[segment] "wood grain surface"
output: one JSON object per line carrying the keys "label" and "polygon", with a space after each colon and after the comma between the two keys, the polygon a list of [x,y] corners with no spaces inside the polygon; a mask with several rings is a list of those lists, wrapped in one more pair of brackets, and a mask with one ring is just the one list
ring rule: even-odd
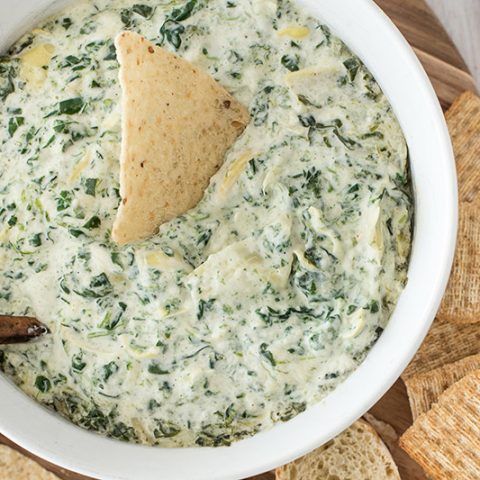
{"label": "wood grain surface", "polygon": [[[475,91],[475,83],[463,60],[438,20],[434,16],[424,0],[375,0],[378,4],[395,23],[415,50],[431,79],[443,108],[447,109],[452,103],[454,99],[466,90]],[[402,381],[398,380],[395,384],[371,411],[376,418],[390,424],[399,436],[411,425],[412,420],[405,388]],[[403,480],[427,480],[421,469],[398,448],[394,447],[392,452],[398,465]],[[38,459],[40,463],[64,480],[87,480],[87,478],[54,466]],[[274,480],[274,473],[266,473],[255,478],[255,480]],[[0,441],[13,445],[10,441],[0,435]],[[26,451],[14,446],[30,456]]]}
{"label": "wood grain surface", "polygon": [[427,5],[424,0],[374,0],[394,22],[414,49],[428,74],[444,109],[448,108],[458,96],[467,90],[476,91],[475,82],[464,61],[443,27]]}
{"label": "wood grain surface", "polygon": [[455,43],[463,57],[476,82],[477,88],[480,86],[480,0],[427,0],[427,2],[440,19],[453,41]]}

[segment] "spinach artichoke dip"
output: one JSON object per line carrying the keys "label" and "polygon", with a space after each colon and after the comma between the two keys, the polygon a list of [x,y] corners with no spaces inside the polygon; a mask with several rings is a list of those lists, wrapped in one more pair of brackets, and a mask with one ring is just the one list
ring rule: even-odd
{"label": "spinach artichoke dip", "polygon": [[[76,3],[24,36],[0,61],[0,273],[0,313],[34,316],[48,325],[51,333],[35,343],[1,347],[0,368],[27,394],[81,426],[118,439],[161,446],[222,446],[290,419],[323,398],[359,366],[384,329],[407,280],[413,210],[406,143],[392,109],[374,78],[356,56],[323,25],[289,0],[138,0],[84,0]],[[251,111],[251,123],[229,152],[197,208],[163,225],[153,238],[120,248],[111,241],[111,229],[119,203],[119,161],[121,138],[119,69],[113,39],[122,30],[133,30],[208,72]]]}

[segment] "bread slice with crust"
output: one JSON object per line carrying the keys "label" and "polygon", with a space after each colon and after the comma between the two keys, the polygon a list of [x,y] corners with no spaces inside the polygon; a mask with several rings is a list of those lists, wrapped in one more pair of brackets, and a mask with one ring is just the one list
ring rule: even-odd
{"label": "bread slice with crust", "polygon": [[276,480],[400,480],[398,469],[389,451],[376,432],[368,423],[362,420],[358,420],[349,428],[328,443],[299,459],[276,470]]}
{"label": "bread slice with crust", "polygon": [[34,461],[15,450],[5,445],[0,444],[0,479],[11,480],[59,480],[58,477],[46,470]]}

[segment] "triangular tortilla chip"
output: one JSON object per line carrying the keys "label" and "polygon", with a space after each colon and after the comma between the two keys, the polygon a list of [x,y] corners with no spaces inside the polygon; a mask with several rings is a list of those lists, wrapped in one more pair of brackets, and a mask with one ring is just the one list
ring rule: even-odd
{"label": "triangular tortilla chip", "polygon": [[243,130],[249,121],[249,112],[206,73],[171,53],[154,45],[141,36],[133,32],[122,32],[116,39],[117,56],[120,63],[120,81],[123,93],[122,104],[122,144],[120,182],[122,199],[113,228],[112,235],[114,241],[121,244],[143,239],[155,233],[161,224],[185,212],[196,205],[202,197],[211,177],[221,167],[226,152]]}

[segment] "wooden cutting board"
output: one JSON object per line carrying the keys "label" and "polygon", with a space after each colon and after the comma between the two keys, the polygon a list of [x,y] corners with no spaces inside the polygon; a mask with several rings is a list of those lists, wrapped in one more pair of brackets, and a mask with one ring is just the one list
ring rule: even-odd
{"label": "wooden cutting board", "polygon": [[[424,0],[374,0],[396,24],[413,47],[431,79],[443,108],[446,110],[460,94],[467,90],[475,91],[475,84],[473,79],[460,55],[445,31],[426,4]],[[390,424],[400,436],[411,424],[412,420],[405,388],[400,379],[371,411],[376,418]],[[392,451],[399,466],[403,480],[427,480],[420,468],[399,449]],[[60,468],[38,459],[37,460],[64,480],[88,480],[87,478]],[[255,477],[255,480],[274,480],[273,472]],[[0,436],[0,441],[8,444],[31,456],[4,437]]]}

